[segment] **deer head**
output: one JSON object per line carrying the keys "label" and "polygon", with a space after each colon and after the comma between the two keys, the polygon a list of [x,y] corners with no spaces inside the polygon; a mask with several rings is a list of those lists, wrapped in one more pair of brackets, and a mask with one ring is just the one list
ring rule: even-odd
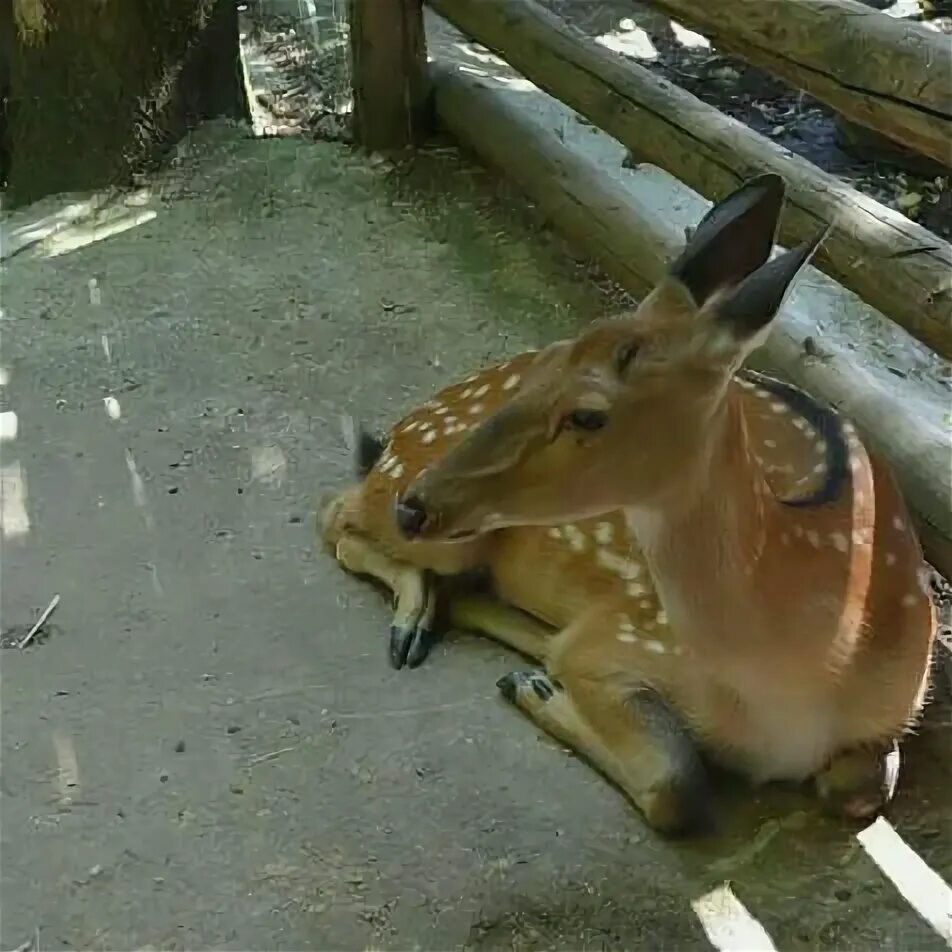
{"label": "deer head", "polygon": [[404,535],[435,540],[459,539],[512,525],[539,525],[589,517],[626,506],[653,506],[669,493],[684,490],[684,479],[703,479],[705,459],[716,442],[731,377],[749,353],[762,343],[796,276],[808,262],[825,235],[770,260],[783,200],[784,181],[769,173],[748,181],[707,213],[663,280],[630,316],[597,324],[574,341],[557,343],[542,351],[512,398],[435,464],[420,474],[396,503],[396,518]]}

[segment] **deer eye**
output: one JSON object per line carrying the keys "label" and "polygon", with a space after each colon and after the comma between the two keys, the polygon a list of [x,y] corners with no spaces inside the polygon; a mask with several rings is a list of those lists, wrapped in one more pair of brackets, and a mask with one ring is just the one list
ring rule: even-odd
{"label": "deer eye", "polygon": [[608,420],[608,416],[606,412],[601,410],[578,408],[569,413],[565,419],[566,425],[574,429],[588,431],[595,431],[604,427]]}

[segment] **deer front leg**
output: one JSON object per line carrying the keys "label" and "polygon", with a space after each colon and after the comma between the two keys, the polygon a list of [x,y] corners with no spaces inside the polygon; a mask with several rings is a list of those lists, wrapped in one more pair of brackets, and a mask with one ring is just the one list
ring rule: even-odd
{"label": "deer front leg", "polygon": [[637,690],[627,697],[615,696],[604,682],[572,677],[564,671],[560,683],[542,671],[509,673],[496,683],[504,697],[531,718],[542,729],[584,757],[607,776],[631,799],[654,829],[672,836],[706,833],[713,827],[713,804],[706,773],[695,746],[673,711],[656,692],[646,688]]}
{"label": "deer front leg", "polygon": [[480,633],[512,648],[539,663],[544,659],[548,643],[556,631],[529,615],[492,596],[477,594],[453,595],[449,602],[449,620],[453,627]]}
{"label": "deer front leg", "polygon": [[336,558],[349,572],[373,577],[391,589],[394,599],[394,613],[390,628],[390,662],[398,670],[405,665],[413,669],[423,662],[438,639],[433,627],[437,598],[436,587],[433,574],[394,559],[374,548],[365,538],[352,534],[345,534],[338,539],[336,545]]}
{"label": "deer front leg", "polygon": [[900,765],[900,753],[898,743],[893,742],[885,747],[877,746],[852,748],[838,753],[824,770],[815,779],[817,792],[824,806],[829,812],[852,819],[870,819],[879,813],[892,800],[898,780]]}

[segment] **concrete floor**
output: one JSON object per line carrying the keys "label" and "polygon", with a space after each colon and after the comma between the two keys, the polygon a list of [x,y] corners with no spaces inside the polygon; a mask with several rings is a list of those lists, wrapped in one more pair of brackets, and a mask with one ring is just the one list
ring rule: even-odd
{"label": "concrete floor", "polygon": [[[17,437],[3,443],[3,629],[22,632],[56,592],[62,597],[48,637],[25,651],[2,651],[2,949],[12,949],[38,935],[42,949],[598,949],[770,948],[742,907],[781,949],[940,949],[942,886],[929,880],[907,901],[902,868],[880,868],[850,829],[818,817],[813,799],[796,791],[723,790],[724,835],[708,845],[675,845],[656,838],[607,782],[537,733],[496,697],[495,679],[523,662],[486,641],[453,636],[417,671],[393,672],[386,662],[386,601],[314,549],[312,510],[316,494],[349,478],[336,415],[348,410],[382,426],[433,388],[492,358],[563,335],[611,305],[551,241],[501,205],[481,175],[448,152],[423,157],[409,179],[355,157],[341,147],[293,140],[252,141],[218,124],[203,129],[172,173],[126,213],[154,219],[71,251],[96,229],[77,226],[10,260],[4,279],[3,407],[17,415]],[[903,840],[947,881],[952,869],[948,826],[950,708],[941,702],[909,744],[900,796],[890,818]],[[54,205],[17,214],[19,226]]]}

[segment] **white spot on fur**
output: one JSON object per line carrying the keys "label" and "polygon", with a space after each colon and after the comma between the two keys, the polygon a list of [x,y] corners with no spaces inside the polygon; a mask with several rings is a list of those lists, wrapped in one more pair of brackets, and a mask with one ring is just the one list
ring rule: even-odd
{"label": "white spot on fur", "polygon": [[418,428],[420,424],[419,421],[415,420],[403,427],[401,431],[403,433],[408,433],[412,432]]}
{"label": "white spot on fur", "polygon": [[825,463],[819,463],[813,467],[813,474],[823,474],[827,468]]}
{"label": "white spot on fur", "polygon": [[897,560],[895,553],[891,552],[887,552],[885,555],[885,562],[887,566],[893,566],[896,564]]}
{"label": "white spot on fur", "polygon": [[768,448],[777,448],[777,441],[770,439],[766,439],[763,441],[763,445]]}
{"label": "white spot on fur", "polygon": [[827,452],[827,441],[819,437],[816,441],[815,447],[817,452],[824,454]]}
{"label": "white spot on fur", "polygon": [[386,456],[381,461],[379,467],[380,471],[387,474],[397,462],[396,457]]}
{"label": "white spot on fur", "polygon": [[584,551],[586,544],[586,538],[583,532],[574,524],[568,524],[563,527],[564,534],[572,549],[579,552]]}
{"label": "white spot on fur", "polygon": [[472,415],[476,415],[481,414],[484,410],[483,404],[479,403],[475,403],[470,407],[468,412]]}
{"label": "white spot on fur", "polygon": [[423,434],[422,439],[423,444],[432,444],[437,437],[437,432],[434,430],[429,430]]}
{"label": "white spot on fur", "polygon": [[602,545],[606,545],[612,542],[613,536],[613,527],[611,523],[605,522],[601,522],[596,525],[594,535],[597,542]]}
{"label": "white spot on fur", "polygon": [[791,540],[790,536],[786,531],[781,534],[781,541],[784,546],[789,545]]}
{"label": "white spot on fur", "polygon": [[802,526],[796,525],[793,530],[794,536],[798,538],[802,538],[804,533]]}
{"label": "white spot on fur", "polygon": [[521,378],[519,374],[511,374],[502,385],[502,390],[509,391],[515,388],[519,383]]}
{"label": "white spot on fur", "polygon": [[793,423],[794,427],[801,431],[805,431],[807,428],[807,422],[800,418],[794,418]]}
{"label": "white spot on fur", "polygon": [[630,617],[627,614],[621,613],[618,616],[618,621],[620,629],[624,631],[634,631],[635,629]]}
{"label": "white spot on fur", "polygon": [[773,401],[770,405],[770,409],[776,414],[784,414],[788,412],[788,408],[787,405],[779,401]]}
{"label": "white spot on fur", "polygon": [[626,594],[630,597],[638,597],[647,594],[647,589],[641,584],[637,582],[630,582],[626,584]]}
{"label": "white spot on fur", "polygon": [[659,625],[668,625],[668,618],[666,612],[662,609],[657,613],[656,620]]}
{"label": "white spot on fur", "polygon": [[466,387],[460,395],[461,399],[467,399],[471,396],[473,392],[472,388]]}
{"label": "white spot on fur", "polygon": [[616,573],[621,578],[625,580],[634,580],[641,574],[641,566],[632,560],[624,558],[605,548],[599,548],[596,554],[596,561],[605,568]]}
{"label": "white spot on fur", "polygon": [[897,515],[893,519],[892,523],[894,528],[898,531],[904,531],[906,527],[905,523],[901,517]]}
{"label": "white spot on fur", "polygon": [[392,479],[399,479],[403,475],[404,471],[404,467],[402,463],[399,463],[392,471],[390,475]]}
{"label": "white spot on fur", "polygon": [[551,538],[558,539],[562,538],[562,530],[558,527],[553,527],[548,530],[548,534]]}
{"label": "white spot on fur", "polygon": [[806,537],[809,543],[815,548],[819,548],[820,544],[820,540],[818,532],[814,530],[808,530],[806,533]]}
{"label": "white spot on fur", "polygon": [[454,424],[458,422],[458,417],[453,415],[449,415],[445,417],[444,422],[449,425]]}
{"label": "white spot on fur", "polygon": [[623,630],[618,632],[617,637],[616,635],[618,641],[626,643],[637,643],[639,639],[633,632]]}
{"label": "white spot on fur", "polygon": [[652,600],[647,598],[643,598],[639,603],[639,607],[644,610],[647,610],[652,608],[654,604]]}
{"label": "white spot on fur", "polygon": [[662,654],[666,653],[666,649],[663,643],[659,641],[651,639],[652,640],[647,640],[643,643],[645,650],[658,654]]}
{"label": "white spot on fur", "polygon": [[905,607],[913,607],[919,600],[917,596],[912,594],[908,594],[902,597],[901,603]]}
{"label": "white spot on fur", "polygon": [[849,545],[847,538],[841,532],[833,532],[830,536],[830,540],[833,546],[839,551],[844,553],[847,552]]}
{"label": "white spot on fur", "polygon": [[477,389],[473,394],[474,398],[478,399],[484,396],[489,392],[490,388],[488,384],[484,384]]}
{"label": "white spot on fur", "polygon": [[439,416],[444,416],[449,412],[447,407],[443,406],[439,406],[434,409],[434,413]]}

